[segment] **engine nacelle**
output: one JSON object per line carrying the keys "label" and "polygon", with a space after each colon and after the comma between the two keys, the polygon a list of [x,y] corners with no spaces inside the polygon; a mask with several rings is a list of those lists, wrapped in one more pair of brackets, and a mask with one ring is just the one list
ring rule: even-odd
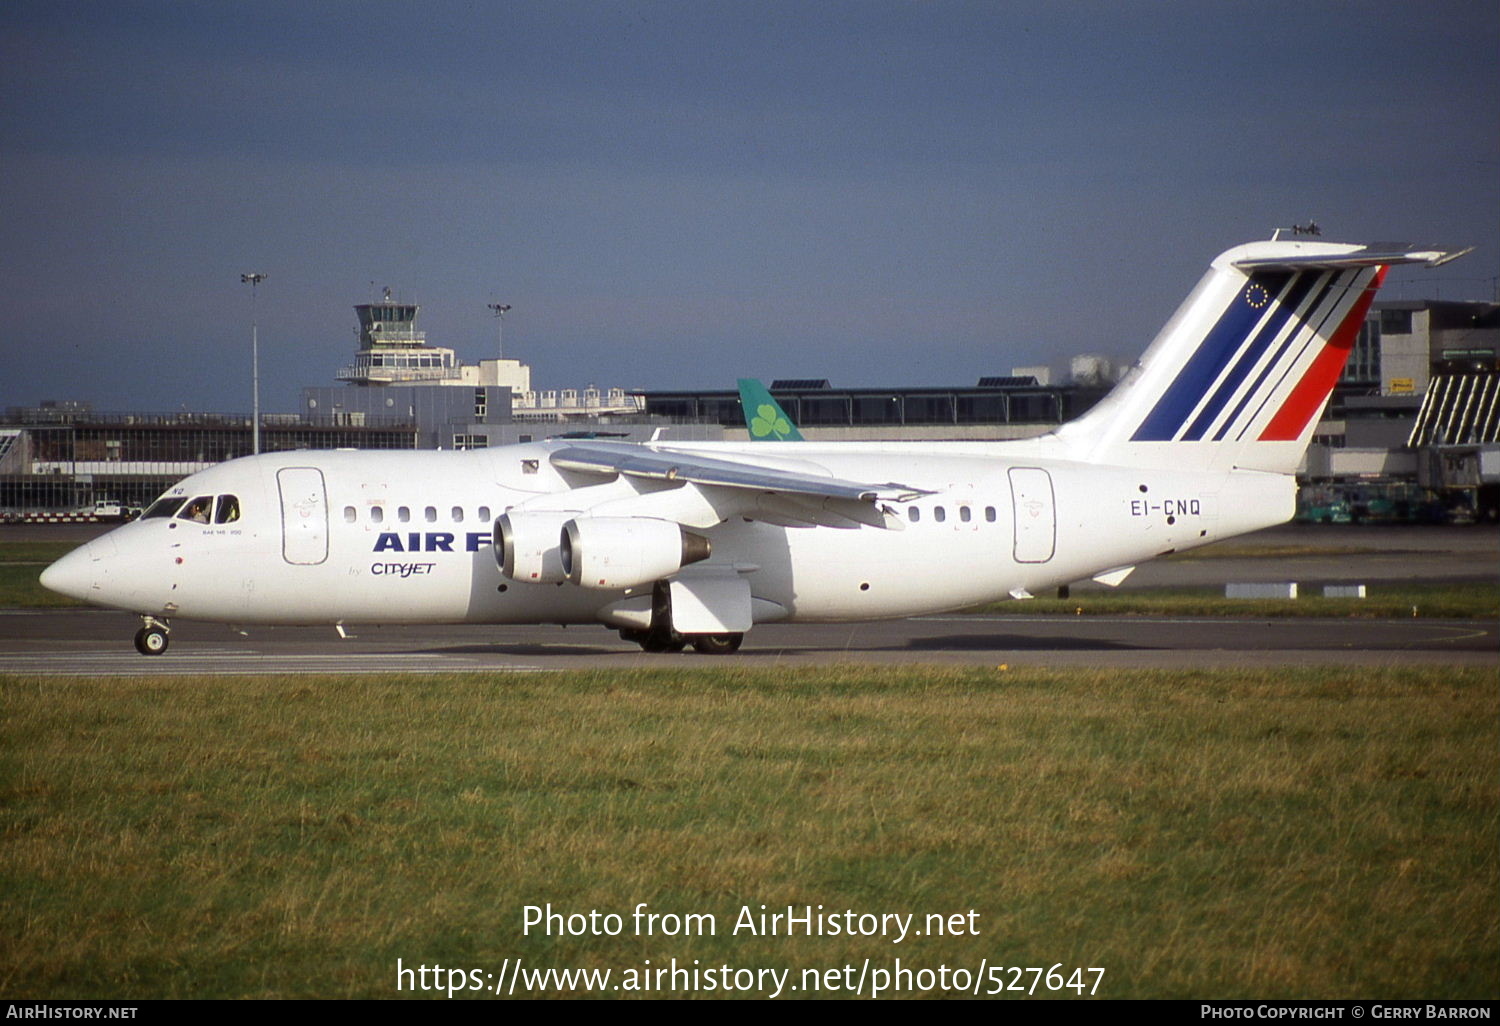
{"label": "engine nacelle", "polygon": [[630,588],[653,582],[674,573],[682,567],[709,557],[712,548],[706,537],[685,530],[676,522],[640,517],[577,517],[563,525],[560,541],[561,563],[568,580],[583,587],[598,589]]}
{"label": "engine nacelle", "polygon": [[502,515],[496,522],[494,533],[495,558],[505,576],[522,583],[557,583],[565,579],[559,545],[563,525],[577,514],[570,512],[516,512]]}

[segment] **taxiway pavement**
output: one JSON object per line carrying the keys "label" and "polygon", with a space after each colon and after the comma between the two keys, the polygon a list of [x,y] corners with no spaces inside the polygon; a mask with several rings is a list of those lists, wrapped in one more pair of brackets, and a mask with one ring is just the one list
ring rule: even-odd
{"label": "taxiway pavement", "polygon": [[350,628],[351,637],[341,639],[332,627],[254,627],[241,634],[219,625],[178,622],[167,654],[147,658],[135,652],[131,639],[138,621],[126,613],[72,609],[0,612],[0,673],[58,675],[154,675],[514,672],[653,667],[803,666],[848,663],[1170,668],[1299,665],[1480,665],[1500,668],[1500,625],[1493,621],[1344,619],[1281,619],[953,615],[859,624],[764,624],[751,632],[737,655],[647,654],[603,627],[509,626],[395,626]]}
{"label": "taxiway pavement", "polygon": [[[64,675],[420,673],[479,672],[489,673],[634,667],[809,665],[837,663],[932,663],[1017,666],[1182,667],[1269,665],[1476,665],[1500,668],[1500,620],[1289,619],[1036,616],[1017,603],[1014,614],[942,616],[859,624],[763,624],[751,631],[738,655],[647,654],[603,627],[509,626],[354,626],[351,639],[340,638],[333,628],[252,628],[242,635],[222,626],[178,621],[165,656],[137,655],[131,641],[139,620],[129,614],[99,610],[0,610],[0,673]],[[1386,528],[1289,525],[1140,567],[1125,589],[1220,586],[1229,581],[1296,581],[1308,590],[1327,583],[1493,580],[1500,569],[1500,533],[1493,527]],[[106,527],[15,528],[38,540],[88,540]]]}

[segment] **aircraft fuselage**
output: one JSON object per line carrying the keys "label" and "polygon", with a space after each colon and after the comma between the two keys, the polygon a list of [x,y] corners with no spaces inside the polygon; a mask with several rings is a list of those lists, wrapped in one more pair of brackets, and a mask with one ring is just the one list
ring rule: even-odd
{"label": "aircraft fuselage", "polygon": [[[168,494],[187,501],[233,497],[237,507],[233,521],[203,523],[182,511],[126,524],[94,541],[54,569],[48,582],[90,602],[147,615],[249,624],[418,623],[616,623],[605,611],[641,588],[598,590],[562,582],[532,583],[506,577],[497,563],[493,521],[508,510],[549,506],[582,510],[639,493],[622,479],[581,489],[547,461],[554,442],[463,452],[291,452],[234,460],[185,479]],[[791,458],[852,479],[898,479],[932,493],[888,506],[894,528],[817,529],[736,517],[703,530],[713,555],[683,572],[737,574],[750,583],[754,620],[858,620],[923,614],[1044,590],[1284,521],[1293,512],[1290,478],[1261,473],[1188,473],[1104,467],[1037,458],[1008,443],[842,445],[835,451],[809,443],[795,447],[683,446],[684,451]]]}

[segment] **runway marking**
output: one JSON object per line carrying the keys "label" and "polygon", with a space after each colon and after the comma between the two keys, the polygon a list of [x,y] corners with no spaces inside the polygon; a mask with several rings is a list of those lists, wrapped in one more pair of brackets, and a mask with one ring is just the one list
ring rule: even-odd
{"label": "runway marking", "polygon": [[53,676],[178,676],[182,675],[229,676],[286,675],[306,674],[329,675],[426,672],[431,673],[462,672],[504,673],[556,672],[535,664],[492,664],[469,658],[426,655],[418,653],[382,653],[274,655],[245,652],[208,652],[148,659],[123,653],[83,653],[60,660],[55,654],[16,655],[0,658],[0,673],[22,673]]}
{"label": "runway marking", "polygon": [[[153,671],[147,668],[131,669],[104,669],[92,670],[59,668],[4,671],[19,675],[94,678],[150,678],[192,676],[204,678],[273,676],[281,677],[316,676],[377,675],[411,672],[406,670],[312,668],[284,666],[255,668],[241,667],[224,667],[211,672],[192,671],[187,668]],[[564,671],[531,666],[461,667],[434,667],[422,669],[425,674],[462,674],[485,675],[536,673],[559,673]]]}
{"label": "runway marking", "polygon": [[[1453,637],[1437,639],[1443,642],[1450,642],[1463,641],[1490,636],[1494,631],[1486,629],[1480,630],[1472,630],[1466,633],[1457,633]],[[1446,628],[1452,630],[1459,631],[1459,628]]]}
{"label": "runway marking", "polygon": [[[1127,621],[1136,624],[1254,626],[1293,628],[1320,620],[1316,617],[1234,617],[1222,618],[1188,617],[1175,618],[1138,616],[1122,617],[1099,616],[1087,617],[1069,617],[1065,615],[1012,616],[1004,615],[973,615],[969,616],[929,616],[910,618],[922,622],[965,622],[1028,623],[1057,625],[1061,623],[1107,625]],[[1350,619],[1334,618],[1342,627],[1389,629],[1393,627],[1431,631],[1469,631],[1454,638],[1440,640],[1465,640],[1485,637],[1495,633],[1498,627],[1487,627],[1476,630],[1452,621],[1394,618]]]}
{"label": "runway marking", "polygon": [[0,670],[14,675],[100,678],[109,677],[164,677],[193,676],[197,677],[274,676],[282,677],[317,676],[378,675],[417,672],[425,674],[487,674],[557,673],[565,671],[534,666],[432,666],[413,670],[407,669],[353,668],[342,669],[275,665],[256,667],[224,666],[208,672],[185,667],[174,669],[126,668],[23,668]]}
{"label": "runway marking", "polygon": [[[142,657],[122,652],[80,653],[64,657],[84,661],[134,660],[148,658],[155,664],[164,665],[219,661],[226,657],[233,657],[242,661],[262,661],[270,659],[295,659],[299,661],[401,661],[444,660],[473,661],[457,657],[431,653],[359,653],[339,654],[317,653],[263,653],[251,651],[207,651],[157,657]],[[59,657],[54,653],[23,653],[0,658],[0,663],[13,660],[28,661],[54,661]]]}
{"label": "runway marking", "polygon": [[1357,619],[1334,616],[1323,618],[1316,616],[1069,616],[1065,612],[1060,615],[1009,616],[998,613],[976,613],[971,616],[911,616],[919,621],[941,622],[956,624],[978,621],[1012,624],[1089,624],[1118,624],[1123,621],[1139,624],[1185,624],[1264,625],[1268,627],[1293,627],[1322,619],[1333,619],[1350,627],[1389,627],[1393,624],[1403,627],[1439,628],[1443,630],[1457,630],[1453,622],[1436,619],[1408,619],[1401,616],[1379,616],[1369,619]]}

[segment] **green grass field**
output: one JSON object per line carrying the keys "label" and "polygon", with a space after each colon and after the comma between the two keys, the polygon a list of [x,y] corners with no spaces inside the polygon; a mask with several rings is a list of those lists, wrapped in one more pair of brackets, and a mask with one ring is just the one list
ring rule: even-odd
{"label": "green grass field", "polygon": [[[21,997],[396,997],[396,962],[495,972],[517,955],[530,967],[635,969],[669,963],[793,970],[892,965],[1103,967],[1102,997],[1500,997],[1500,690],[1494,669],[1073,672],[841,668],[801,671],[671,671],[434,678],[0,680],[0,992]],[[978,935],[906,939],[729,935],[741,906],[916,914],[977,912]],[[523,906],[550,903],[559,911],[625,915],[622,937],[523,937]],[[628,914],[638,901],[658,912],[717,916],[715,937],[633,936]]]}
{"label": "green grass field", "polygon": [[80,603],[42,588],[37,579],[44,568],[78,546],[70,542],[41,542],[8,540],[0,543],[0,608],[41,608],[79,606]]}

